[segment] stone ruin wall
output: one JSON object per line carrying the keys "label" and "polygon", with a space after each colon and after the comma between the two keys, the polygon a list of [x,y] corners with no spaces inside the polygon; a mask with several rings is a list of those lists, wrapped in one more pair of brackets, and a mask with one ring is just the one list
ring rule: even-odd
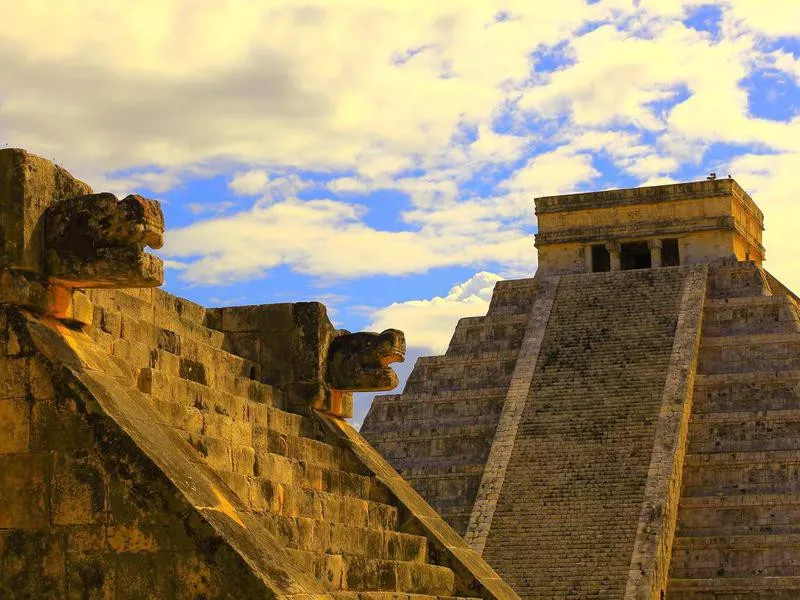
{"label": "stone ruin wall", "polygon": [[[93,414],[91,404],[74,383],[35,349],[16,313],[2,309],[0,319],[0,507],[0,598],[141,598],[155,596],[193,600],[203,595],[210,597],[264,598],[263,586],[235,552],[222,542],[211,526],[198,517],[190,504],[174,493],[172,484],[152,462],[143,460],[139,451],[113,422]],[[230,581],[237,581],[236,592],[230,589]]]}
{"label": "stone ruin wall", "polygon": [[[400,351],[402,332],[339,334],[318,302],[208,309],[152,288],[160,279],[160,262],[137,244],[160,243],[160,210],[155,202],[132,196],[120,202],[108,193],[68,199],[92,191],[43,159],[14,149],[0,152],[0,229],[4,236],[0,277],[0,506],[0,597],[215,598],[419,598],[518,598],[343,419],[352,408],[349,390],[390,388],[395,375],[383,363]],[[75,210],[57,207],[56,229],[42,226],[44,204],[36,194],[65,196]],[[71,236],[95,236],[94,242],[77,244],[90,252],[85,260],[69,255]],[[109,230],[86,228],[99,213],[119,223]],[[29,264],[23,248],[38,245]],[[80,289],[90,283],[116,289]],[[61,269],[55,281],[46,277],[55,268]]]}

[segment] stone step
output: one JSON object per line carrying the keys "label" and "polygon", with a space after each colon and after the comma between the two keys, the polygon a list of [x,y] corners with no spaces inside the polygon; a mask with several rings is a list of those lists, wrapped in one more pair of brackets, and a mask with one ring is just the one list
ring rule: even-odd
{"label": "stone step", "polygon": [[693,414],[698,415],[715,412],[732,412],[782,410],[792,409],[800,411],[800,371],[785,370],[787,371],[765,371],[746,373],[730,373],[715,375],[698,376],[694,393]]}
{"label": "stone step", "polygon": [[713,265],[709,272],[707,296],[710,298],[726,298],[770,296],[772,292],[765,272],[752,262],[743,261],[729,265]]}
{"label": "stone step", "polygon": [[403,476],[410,482],[417,492],[425,498],[430,498],[432,507],[434,505],[437,510],[453,507],[463,507],[465,498],[475,498],[481,479],[482,474],[478,473],[469,474],[453,473],[448,476],[419,478]]}
{"label": "stone step", "polygon": [[195,440],[207,437],[217,438],[232,445],[252,446],[254,428],[262,428],[266,426],[266,418],[259,419],[259,413],[253,411],[251,420],[243,419],[235,420],[228,416],[210,411],[201,411],[197,407],[150,396],[153,404],[163,418],[162,422],[187,434]]}
{"label": "stone step", "polygon": [[738,491],[725,495],[701,496],[683,496],[680,501],[677,523],[676,536],[737,535],[766,534],[789,534],[800,533],[800,493],[777,493],[743,494]]}
{"label": "stone step", "polygon": [[[94,289],[90,288],[83,291],[95,307],[113,312],[117,315],[125,314],[149,322],[153,322],[154,311],[152,289]],[[180,314],[175,316],[180,318]],[[96,327],[97,320],[94,324]]]}
{"label": "stone step", "polygon": [[268,408],[269,429],[279,434],[298,437],[304,437],[315,439],[320,435],[313,419],[305,416],[279,409],[274,407]]}
{"label": "stone step", "polygon": [[670,600],[797,600],[800,596],[800,577],[794,576],[787,577],[715,577],[692,579],[669,578],[666,597]]}
{"label": "stone step", "polygon": [[452,596],[455,583],[454,573],[448,568],[424,563],[404,562],[345,555],[318,554],[296,550],[287,550],[291,557],[307,571],[315,574],[318,580],[330,590],[385,592],[397,592],[438,596]]}
{"label": "stone step", "polygon": [[698,362],[698,372],[703,374],[716,373],[730,373],[773,370],[773,371],[796,370],[800,369],[800,332],[793,333],[741,335],[717,337],[703,337]]}
{"label": "stone step", "polygon": [[491,298],[487,316],[519,314],[529,314],[538,293],[539,284],[531,279],[501,281],[496,284]]}
{"label": "stone step", "polygon": [[678,578],[701,578],[751,576],[800,576],[800,535],[759,535],[727,536],[683,537],[675,538],[670,569],[671,576]]}
{"label": "stone step", "polygon": [[409,394],[401,396],[376,396],[360,432],[369,439],[377,440],[376,433],[381,433],[381,439],[386,432],[406,430],[413,423],[427,424],[436,422],[448,425],[453,419],[489,419],[497,422],[506,398],[506,389],[497,388],[462,390],[455,393],[449,392],[418,394]]}
{"label": "stone step", "polygon": [[[221,366],[232,371],[238,376],[246,376],[258,380],[260,366],[256,363],[226,351],[220,347],[207,342],[205,338],[194,336],[182,336],[169,330],[140,321],[136,321],[123,317],[122,321],[121,338],[142,343],[151,348],[155,348],[194,362],[201,363],[207,368],[215,369]],[[211,332],[214,330],[205,330]]]}
{"label": "stone step", "polygon": [[407,381],[404,392],[412,394],[425,393],[434,393],[479,392],[486,389],[496,388],[498,384],[507,387],[510,381],[514,366],[495,365],[492,369],[486,371],[443,377],[435,376],[428,376],[422,373],[417,374],[414,381]]}
{"label": "stone step", "polygon": [[505,352],[518,349],[524,336],[529,316],[525,314],[520,315],[502,315],[481,317],[463,318],[459,320],[446,352],[447,356],[462,355],[479,352]]}
{"label": "stone step", "polygon": [[683,487],[683,495],[688,496],[739,493],[743,494],[766,493],[800,492],[800,451],[779,451],[735,452],[687,455],[684,464]]}
{"label": "stone step", "polygon": [[[93,327],[99,328],[116,337],[120,337],[123,313],[129,319],[135,319],[140,323],[171,332],[182,338],[195,339],[221,349],[225,333],[204,326],[202,317],[198,320],[198,310],[185,310],[181,313],[174,310],[168,310],[161,306],[156,307],[151,303],[127,294],[120,289],[113,292],[106,291],[104,297],[100,302],[94,301],[95,311]],[[181,306],[188,306],[194,303],[175,298]],[[199,305],[192,305],[204,311]]]}
{"label": "stone step", "polygon": [[423,459],[416,465],[412,460],[403,470],[403,475],[419,480],[428,478],[433,479],[457,476],[462,477],[481,476],[484,470],[485,464],[485,460],[457,460],[454,456],[450,461],[444,464],[439,464],[431,463]]}
{"label": "stone step", "polygon": [[[165,400],[197,408],[202,411],[210,411],[229,416],[235,420],[248,420],[262,423],[265,428],[269,420],[270,411],[278,411],[272,407],[281,401],[276,389],[271,386],[247,379],[245,394],[235,394],[186,379],[168,374],[160,370],[147,367],[139,371],[137,382],[140,391]],[[280,426],[282,420],[276,420],[276,427]]]}
{"label": "stone step", "polygon": [[761,333],[789,333],[798,331],[797,317],[792,303],[787,296],[777,295],[775,296],[758,296],[746,298],[716,299],[707,300],[704,307],[703,328],[703,336],[724,336]]}
{"label": "stone step", "polygon": [[198,342],[194,341],[189,343],[183,342],[180,356],[160,349],[156,351],[158,356],[155,366],[168,374],[177,376],[211,386],[223,387],[226,391],[234,391],[229,388],[233,379],[240,378],[258,380],[260,368],[257,363]]}
{"label": "stone step", "polygon": [[468,527],[471,514],[471,510],[462,507],[437,508],[436,510],[440,515],[462,538],[466,533]]}
{"label": "stone step", "polygon": [[396,531],[398,527],[398,509],[391,505],[358,498],[329,493],[293,485],[284,485],[263,476],[249,479],[249,502],[254,511],[295,518],[299,517],[329,523],[338,523],[359,528]]}
{"label": "stone step", "polygon": [[448,473],[455,475],[464,472],[472,473],[477,464],[483,469],[490,444],[487,443],[484,449],[477,449],[470,455],[464,455],[456,453],[452,455],[434,456],[423,456],[392,459],[393,466],[407,479],[415,479],[419,473],[423,478],[429,474],[433,477]]}
{"label": "stone step", "polygon": [[478,458],[485,459],[494,437],[490,429],[484,428],[468,435],[464,433],[454,432],[446,432],[436,435],[423,436],[411,438],[405,440],[385,441],[380,444],[380,453],[397,467],[404,465],[406,460],[415,465],[424,465],[437,466],[444,463],[452,464],[454,456],[458,456],[460,460],[472,461]]}
{"label": "stone step", "polygon": [[352,592],[334,591],[330,594],[337,600],[475,600],[473,598],[450,596],[443,596],[439,595],[435,596],[420,594],[412,594],[389,592]]}
{"label": "stone step", "polygon": [[[221,392],[283,407],[284,402],[282,392],[278,389],[250,377],[247,365],[248,361],[223,352],[210,363],[202,363],[186,359],[161,350],[148,351],[148,360],[135,362],[123,356],[122,360],[127,360],[129,364],[136,364],[132,374],[138,379],[141,371],[148,369],[159,372],[166,377],[185,380],[213,388],[214,392]],[[141,344],[119,340],[125,344],[134,345],[138,348],[146,348]]]}
{"label": "stone step", "polygon": [[524,328],[528,321],[528,313],[514,314],[490,314],[484,316],[462,317],[457,324],[454,335],[456,335],[461,331],[465,331],[471,328],[478,328],[500,326],[520,326]]}
{"label": "stone step", "polygon": [[140,342],[154,348],[163,348],[180,355],[184,348],[193,343],[199,343],[220,350],[224,339],[223,333],[183,319],[173,314],[164,313],[159,315],[157,322],[141,320],[127,315],[116,315],[106,309],[102,309],[100,327],[116,337]]}
{"label": "stone step", "polygon": [[775,411],[749,412],[710,413],[699,415],[694,415],[690,424],[688,452],[692,454],[723,452],[767,451],[780,450],[800,450],[800,411],[794,410],[773,410]]}
{"label": "stone step", "polygon": [[428,554],[428,539],[422,536],[407,534],[385,529],[371,529],[352,526],[346,523],[333,523],[301,517],[288,517],[280,515],[273,515],[271,529],[286,548],[324,554],[340,554],[419,563],[426,563]]}
{"label": "stone step", "polygon": [[202,306],[186,299],[175,296],[159,288],[121,288],[117,289],[85,289],[85,293],[96,307],[107,308],[127,314],[140,315],[146,320],[152,321],[153,312],[163,312],[181,319],[185,322],[203,326],[205,319],[206,309]]}
{"label": "stone step", "polygon": [[469,358],[487,353],[507,354],[510,351],[516,351],[520,348],[524,334],[524,328],[506,337],[489,339],[482,341],[470,341],[462,343],[451,343],[448,347],[446,354],[447,357],[452,359]]}
{"label": "stone step", "polygon": [[479,366],[501,362],[512,362],[516,361],[518,352],[514,350],[503,352],[477,352],[471,355],[452,357],[446,355],[428,356],[423,356],[417,359],[415,370],[418,368],[428,369],[443,368],[458,368]]}
{"label": "stone step", "polygon": [[390,504],[391,496],[387,488],[373,477],[352,472],[329,468],[295,460],[279,454],[256,451],[254,469],[255,476],[268,479],[280,484],[293,486]]}
{"label": "stone step", "polygon": [[441,436],[464,436],[471,437],[483,435],[493,436],[496,428],[499,415],[489,415],[462,417],[451,417],[445,421],[433,422],[420,422],[412,428],[408,426],[404,429],[396,428],[382,430],[381,445],[397,441],[412,442],[416,440],[429,440]]}
{"label": "stone step", "polygon": [[298,461],[321,467],[325,469],[341,470],[353,473],[364,474],[364,467],[352,454],[349,450],[314,439],[282,433],[271,428],[267,431],[253,436],[253,445],[257,453],[277,454]]}

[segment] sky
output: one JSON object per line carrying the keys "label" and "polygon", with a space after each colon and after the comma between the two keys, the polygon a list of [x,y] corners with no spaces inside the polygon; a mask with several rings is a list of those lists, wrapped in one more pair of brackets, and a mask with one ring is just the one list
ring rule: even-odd
{"label": "sky", "polygon": [[[485,314],[495,281],[533,276],[536,269],[534,196],[705,179],[709,172],[733,176],[765,211],[766,268],[797,292],[800,288],[800,17],[799,0],[561,0],[552,3],[527,0],[284,0],[100,1],[0,0],[0,147],[20,147],[55,161],[99,192],[138,193],[161,201],[168,229],[159,254],[166,262],[165,290],[210,307],[315,300],[324,302],[335,325],[352,331],[402,328],[409,347],[406,363],[398,368],[403,381],[417,356],[444,353],[458,318]],[[361,423],[373,394],[358,394],[354,424]]]}

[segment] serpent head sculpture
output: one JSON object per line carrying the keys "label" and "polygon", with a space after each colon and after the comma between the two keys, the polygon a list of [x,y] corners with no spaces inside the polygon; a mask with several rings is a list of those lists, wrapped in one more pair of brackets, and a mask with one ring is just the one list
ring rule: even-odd
{"label": "serpent head sculpture", "polygon": [[343,331],[332,340],[328,350],[327,367],[327,379],[332,388],[344,391],[388,391],[398,386],[398,377],[389,364],[396,362],[402,362],[405,356],[406,346],[403,332],[395,329],[388,329],[380,333],[366,332],[351,333]]}

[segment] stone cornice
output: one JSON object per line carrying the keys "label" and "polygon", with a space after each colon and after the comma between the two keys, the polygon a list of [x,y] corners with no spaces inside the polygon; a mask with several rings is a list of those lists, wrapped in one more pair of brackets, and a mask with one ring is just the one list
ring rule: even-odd
{"label": "stone cornice", "polygon": [[750,197],[734,179],[719,179],[664,185],[569,194],[534,198],[536,215],[644,204],[649,204],[725,196],[732,196],[738,199],[742,205],[758,219],[763,222],[763,214]]}

